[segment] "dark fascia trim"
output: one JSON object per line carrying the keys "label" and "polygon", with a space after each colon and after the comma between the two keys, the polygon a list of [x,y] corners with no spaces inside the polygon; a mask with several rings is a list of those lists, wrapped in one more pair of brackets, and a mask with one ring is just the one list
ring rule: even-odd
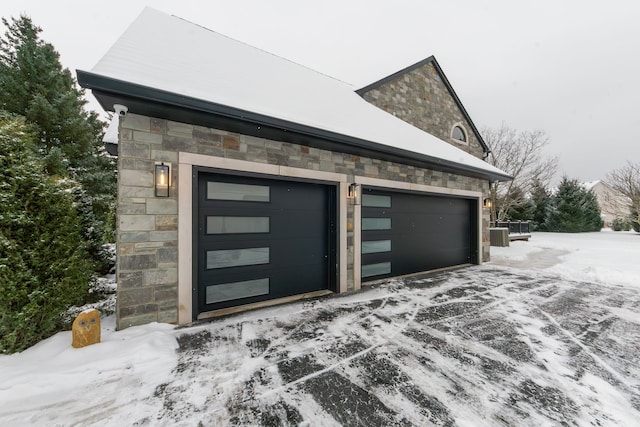
{"label": "dark fascia trim", "polygon": [[401,76],[427,64],[431,63],[439,74],[447,89],[461,111],[464,117],[469,124],[476,137],[480,143],[485,154],[485,158],[490,153],[490,149],[483,139],[464,106],[460,100],[442,69],[434,56],[431,56],[405,68],[382,79],[368,85],[360,89],[356,90],[356,93],[361,96],[368,92],[394,80]]}
{"label": "dark fascia trim", "polygon": [[247,135],[304,145],[317,148],[408,164],[419,167],[495,181],[511,180],[509,175],[489,172],[485,170],[385,145],[255,113],[124,81],[84,71],[77,70],[78,82],[81,87],[90,89],[106,111],[113,111],[113,105],[119,103],[127,106],[129,112],[154,117],[199,125]]}

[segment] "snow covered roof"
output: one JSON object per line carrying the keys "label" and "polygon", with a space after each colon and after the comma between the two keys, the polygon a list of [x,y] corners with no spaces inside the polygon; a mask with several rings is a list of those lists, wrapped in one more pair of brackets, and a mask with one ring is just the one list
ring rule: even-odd
{"label": "snow covered roof", "polygon": [[426,162],[429,166],[496,180],[510,179],[506,173],[471,155],[385,112],[362,99],[350,85],[305,67],[179,18],[152,9],[146,8],[90,72],[78,70],[78,80],[81,85],[92,90],[105,109],[112,110],[113,101],[128,98],[125,103],[134,114],[140,102],[170,104],[174,107],[221,115],[239,120],[251,120],[255,123],[274,126],[284,130],[305,133],[341,144]]}

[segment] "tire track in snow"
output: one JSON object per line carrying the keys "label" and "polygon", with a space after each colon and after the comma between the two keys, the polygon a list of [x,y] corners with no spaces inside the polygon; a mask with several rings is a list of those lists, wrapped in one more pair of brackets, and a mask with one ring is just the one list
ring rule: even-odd
{"label": "tire track in snow", "polygon": [[352,355],[342,359],[323,369],[319,370],[278,387],[270,390],[256,397],[257,399],[261,399],[286,390],[296,385],[319,376],[323,374],[331,371],[340,366],[366,354],[378,348],[389,344],[392,339],[403,332],[409,324],[413,322],[420,307],[414,303],[414,307],[408,320],[392,334],[381,342],[373,345]]}
{"label": "tire track in snow", "polygon": [[629,392],[636,394],[637,392],[638,385],[633,385],[628,382],[625,377],[618,373],[618,371],[613,368],[601,358],[594,353],[572,333],[566,329],[562,327],[560,323],[551,315],[542,309],[539,309],[540,313],[547,318],[547,320],[555,326],[568,338],[579,347],[604,369],[608,372],[622,384],[627,388]]}

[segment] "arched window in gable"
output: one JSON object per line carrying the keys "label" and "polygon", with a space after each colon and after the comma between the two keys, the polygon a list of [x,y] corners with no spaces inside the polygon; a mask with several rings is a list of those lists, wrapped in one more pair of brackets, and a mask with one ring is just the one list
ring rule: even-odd
{"label": "arched window in gable", "polygon": [[467,144],[468,142],[467,135],[465,129],[459,124],[458,124],[453,127],[451,134],[451,138],[461,143]]}

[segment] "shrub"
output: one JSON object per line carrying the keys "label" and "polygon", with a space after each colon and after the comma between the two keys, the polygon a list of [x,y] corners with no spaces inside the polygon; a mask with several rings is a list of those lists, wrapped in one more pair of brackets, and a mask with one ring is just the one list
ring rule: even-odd
{"label": "shrub", "polygon": [[632,206],[631,208],[631,212],[629,216],[629,220],[631,227],[636,232],[640,232],[640,216],[635,208]]}
{"label": "shrub", "polygon": [[630,221],[626,218],[622,218],[618,217],[613,220],[611,227],[614,231],[628,231],[632,228],[631,227]]}
{"label": "shrub", "polygon": [[2,297],[0,301],[0,353],[7,353],[20,351],[57,332],[62,326],[61,314],[72,305],[82,303],[93,276],[94,267],[82,237],[82,223],[75,207],[73,198],[61,183],[45,174],[43,162],[33,153],[33,135],[24,120],[0,114],[0,203],[2,207],[0,211],[0,285]]}
{"label": "shrub", "polygon": [[630,231],[632,227],[632,220],[631,218],[627,218],[617,217],[612,223],[612,229],[615,231]]}

